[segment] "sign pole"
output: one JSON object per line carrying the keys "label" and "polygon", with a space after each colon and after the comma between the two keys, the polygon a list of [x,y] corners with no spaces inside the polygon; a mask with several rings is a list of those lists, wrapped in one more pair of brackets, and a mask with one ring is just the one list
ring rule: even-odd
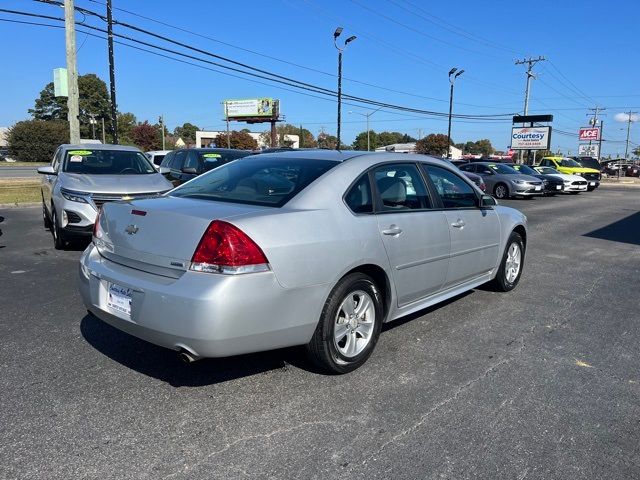
{"label": "sign pole", "polygon": [[602,140],[603,134],[604,122],[602,119],[600,122],[600,136],[598,144],[598,152],[597,159],[599,163],[602,154],[601,153]]}
{"label": "sign pole", "polygon": [[226,123],[227,143],[227,148],[231,149],[230,140],[229,122],[228,109],[228,103],[229,102],[225,101],[225,111]]}

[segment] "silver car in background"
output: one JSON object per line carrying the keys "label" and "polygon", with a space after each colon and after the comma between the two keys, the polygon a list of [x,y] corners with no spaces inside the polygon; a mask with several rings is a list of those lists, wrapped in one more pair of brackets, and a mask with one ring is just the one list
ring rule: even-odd
{"label": "silver car in background", "polygon": [[70,145],[64,144],[55,151],[51,166],[37,168],[39,173],[43,175],[41,190],[44,226],[52,232],[55,248],[60,249],[64,247],[67,241],[77,238],[90,238],[98,210],[105,202],[151,196],[157,196],[170,190],[172,186],[154,167],[143,153],[135,147],[104,144],[92,144]]}
{"label": "silver car in background", "polygon": [[522,174],[508,165],[491,162],[473,162],[459,167],[461,171],[476,173],[482,177],[486,185],[487,192],[493,194],[496,198],[501,199],[517,196],[529,197],[536,196],[542,196],[544,192],[543,182],[538,178]]}
{"label": "silver car in background", "polygon": [[161,198],[105,204],[97,221],[92,243],[80,258],[80,291],[87,309],[102,320],[137,337],[177,351],[186,362],[203,357],[220,357],[304,344],[312,360],[326,371],[343,374],[360,366],[372,352],[384,322],[391,321],[491,281],[498,290],[509,291],[516,286],[522,273],[527,237],[526,218],[520,211],[498,205],[448,162],[420,155],[308,150],[256,155],[225,164],[180,186]]}

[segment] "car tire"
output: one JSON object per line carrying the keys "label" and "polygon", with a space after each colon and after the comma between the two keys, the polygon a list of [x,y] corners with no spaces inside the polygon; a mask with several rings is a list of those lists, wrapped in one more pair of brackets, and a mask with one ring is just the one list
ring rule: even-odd
{"label": "car tire", "polygon": [[589,192],[593,191],[597,188],[595,187],[588,187],[587,190]]}
{"label": "car tire", "polygon": [[333,289],[325,302],[320,319],[313,336],[306,348],[310,360],[325,373],[342,374],[350,372],[364,364],[374,349],[379,337],[383,321],[383,312],[381,294],[373,280],[363,273],[355,272],[344,277]]}
{"label": "car tire", "polygon": [[494,188],[494,196],[498,199],[504,199],[509,198],[509,191],[507,185],[503,183],[498,183]]}
{"label": "car tire", "polygon": [[50,230],[52,227],[52,225],[47,212],[46,209],[45,204],[43,199],[42,204],[43,225],[45,230]]}
{"label": "car tire", "polygon": [[521,236],[516,232],[512,232],[508,239],[498,271],[494,280],[493,285],[497,291],[507,292],[513,290],[517,285],[521,277],[524,265],[525,251],[524,243]]}
{"label": "car tire", "polygon": [[59,226],[56,212],[54,208],[52,208],[52,217],[51,221],[52,225],[51,230],[54,242],[54,247],[56,250],[60,250],[64,249],[66,242],[64,238],[64,234]]}

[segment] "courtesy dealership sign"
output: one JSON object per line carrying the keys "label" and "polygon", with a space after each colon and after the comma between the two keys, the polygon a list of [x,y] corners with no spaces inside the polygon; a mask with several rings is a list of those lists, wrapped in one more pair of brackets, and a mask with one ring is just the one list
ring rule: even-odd
{"label": "courtesy dealership sign", "polygon": [[545,127],[513,127],[511,135],[511,148],[515,150],[548,150],[550,146],[551,128],[547,126]]}

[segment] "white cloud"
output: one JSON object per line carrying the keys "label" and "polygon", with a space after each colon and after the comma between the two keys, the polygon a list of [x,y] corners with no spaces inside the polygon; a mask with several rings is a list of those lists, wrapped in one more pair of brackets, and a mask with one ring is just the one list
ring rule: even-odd
{"label": "white cloud", "polygon": [[[619,113],[615,114],[614,119],[619,122],[628,122],[629,118],[629,114],[627,113]],[[632,114],[631,117],[631,121],[634,122],[638,121],[640,118],[640,116],[636,114]]]}

